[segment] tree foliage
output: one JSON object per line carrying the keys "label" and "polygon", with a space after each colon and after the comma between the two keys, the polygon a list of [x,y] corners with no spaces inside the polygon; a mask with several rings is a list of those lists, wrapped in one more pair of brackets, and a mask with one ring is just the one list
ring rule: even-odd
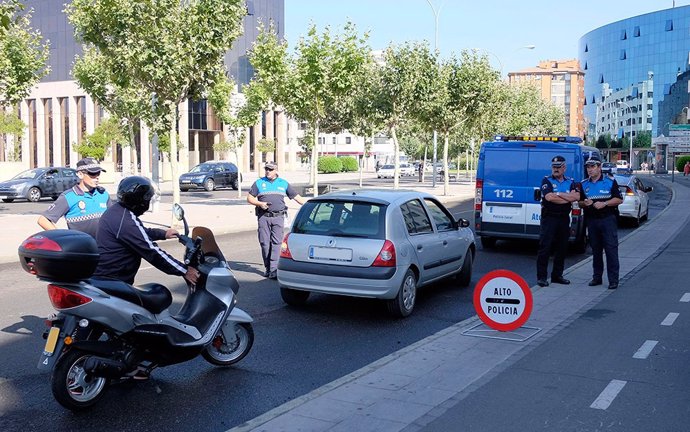
{"label": "tree foliage", "polygon": [[[284,107],[288,115],[300,122],[307,122],[314,135],[314,140],[318,139],[319,132],[323,130],[334,132],[342,130],[347,123],[352,104],[351,100],[354,89],[362,83],[367,65],[370,61],[369,48],[366,43],[366,35],[360,37],[356,32],[354,25],[347,23],[342,33],[332,34],[328,26],[320,35],[313,24],[308,31],[307,36],[300,39],[292,55],[288,54],[287,44],[278,40],[272,28],[262,29],[250,54],[250,60],[255,69],[255,77],[252,83],[266,96],[265,103],[273,103]],[[314,186],[314,190],[318,192],[318,179],[317,175],[318,161],[317,142],[311,148],[312,175],[311,182]]]}
{"label": "tree foliage", "polygon": [[651,131],[639,131],[633,140],[633,146],[636,148],[651,148],[652,139],[651,135]]}
{"label": "tree foliage", "polygon": [[98,160],[103,160],[106,154],[108,149],[115,145],[120,145],[128,143],[128,136],[121,122],[115,117],[109,117],[102,122],[91,134],[86,135],[81,143],[75,146],[75,150],[84,157],[92,157]]}
{"label": "tree foliage", "polygon": [[504,84],[502,90],[507,94],[502,98],[503,102],[497,107],[501,115],[498,120],[498,130],[504,135],[562,135],[566,133],[564,113],[562,109],[542,99],[538,90],[533,84],[510,85]]}
{"label": "tree foliage", "polygon": [[46,63],[49,53],[49,42],[43,43],[43,39],[38,31],[32,29],[30,25],[31,11],[25,12],[24,7],[19,1],[11,0],[0,3],[0,107],[14,106],[28,96],[33,86],[50,71]]}

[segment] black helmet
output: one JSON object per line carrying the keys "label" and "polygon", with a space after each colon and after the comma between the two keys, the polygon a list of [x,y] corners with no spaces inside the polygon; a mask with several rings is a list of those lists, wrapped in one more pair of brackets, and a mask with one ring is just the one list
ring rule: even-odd
{"label": "black helmet", "polygon": [[131,211],[138,217],[148,210],[150,201],[156,192],[151,182],[147,178],[139,176],[130,176],[125,178],[119,183],[117,194],[118,202],[123,206]]}

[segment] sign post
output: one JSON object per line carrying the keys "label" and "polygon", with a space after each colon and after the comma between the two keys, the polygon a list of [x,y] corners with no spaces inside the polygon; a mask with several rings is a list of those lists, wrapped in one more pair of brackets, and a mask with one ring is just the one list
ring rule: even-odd
{"label": "sign post", "polygon": [[492,329],[504,332],[512,331],[521,327],[529,318],[533,305],[532,293],[525,280],[514,272],[507,270],[494,270],[483,276],[474,288],[474,307],[481,320]]}

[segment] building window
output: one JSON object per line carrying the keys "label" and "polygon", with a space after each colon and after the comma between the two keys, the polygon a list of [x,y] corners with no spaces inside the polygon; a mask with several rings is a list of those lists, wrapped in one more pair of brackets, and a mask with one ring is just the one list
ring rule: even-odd
{"label": "building window", "polygon": [[627,38],[627,33],[625,29],[621,30],[620,36],[620,40],[626,40]]}
{"label": "building window", "polygon": [[322,145],[325,144],[325,138],[323,137],[319,137],[318,140],[318,144]]}
{"label": "building window", "polygon": [[336,136],[332,137],[332,144],[337,144],[336,137],[334,137]]}
{"label": "building window", "polygon": [[667,20],[666,19],[665,31],[673,31],[673,20],[669,20],[671,19]]}
{"label": "building window", "polygon": [[627,50],[624,49],[620,50],[620,60],[625,60],[627,58],[626,55],[626,51]]}
{"label": "building window", "polygon": [[351,136],[350,138],[349,136],[345,138],[345,143],[347,144],[351,144]]}
{"label": "building window", "polygon": [[588,65],[586,61],[584,67],[584,70],[587,70],[588,69]]}
{"label": "building window", "polygon": [[639,37],[640,35],[640,28],[639,26],[635,26],[634,28],[634,32],[633,36],[635,37]]}
{"label": "building window", "polygon": [[586,43],[584,52],[588,52],[588,46]]}
{"label": "building window", "polygon": [[604,79],[603,74],[600,74],[599,83],[602,84],[604,83]]}

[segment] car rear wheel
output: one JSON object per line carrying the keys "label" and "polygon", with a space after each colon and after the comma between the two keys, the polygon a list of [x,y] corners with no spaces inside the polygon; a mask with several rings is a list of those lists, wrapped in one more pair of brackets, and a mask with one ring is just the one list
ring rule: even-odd
{"label": "car rear wheel", "polygon": [[207,179],[204,184],[204,186],[205,190],[209,191],[213,191],[215,188],[215,183],[213,179]]}
{"label": "car rear wheel", "polygon": [[14,199],[12,198],[3,198],[2,201],[6,203],[10,203],[14,201]]}
{"label": "car rear wheel", "polygon": [[387,301],[387,306],[390,313],[396,317],[406,317],[410,315],[414,308],[415,304],[417,287],[416,286],[416,277],[414,273],[411,269],[408,269],[406,273],[400,288],[396,297]]}
{"label": "car rear wheel", "polygon": [[310,295],[310,291],[305,291],[297,290],[281,287],[280,289],[282,300],[287,304],[291,306],[299,307],[304,305]]}
{"label": "car rear wheel", "polygon": [[31,187],[28,192],[27,197],[28,200],[32,202],[38,202],[40,199],[42,195],[40,189],[37,187]]}
{"label": "car rear wheel", "polygon": [[472,277],[473,261],[473,257],[472,250],[468,249],[460,272],[456,274],[456,278],[461,287],[465,287],[469,286]]}
{"label": "car rear wheel", "polygon": [[231,185],[231,186],[233,190],[237,190],[239,188],[239,184],[238,177],[236,177],[232,180]]}
{"label": "car rear wheel", "polygon": [[639,227],[641,222],[641,209],[642,208],[638,209],[638,213],[636,217],[633,220],[633,226],[635,227]]}

